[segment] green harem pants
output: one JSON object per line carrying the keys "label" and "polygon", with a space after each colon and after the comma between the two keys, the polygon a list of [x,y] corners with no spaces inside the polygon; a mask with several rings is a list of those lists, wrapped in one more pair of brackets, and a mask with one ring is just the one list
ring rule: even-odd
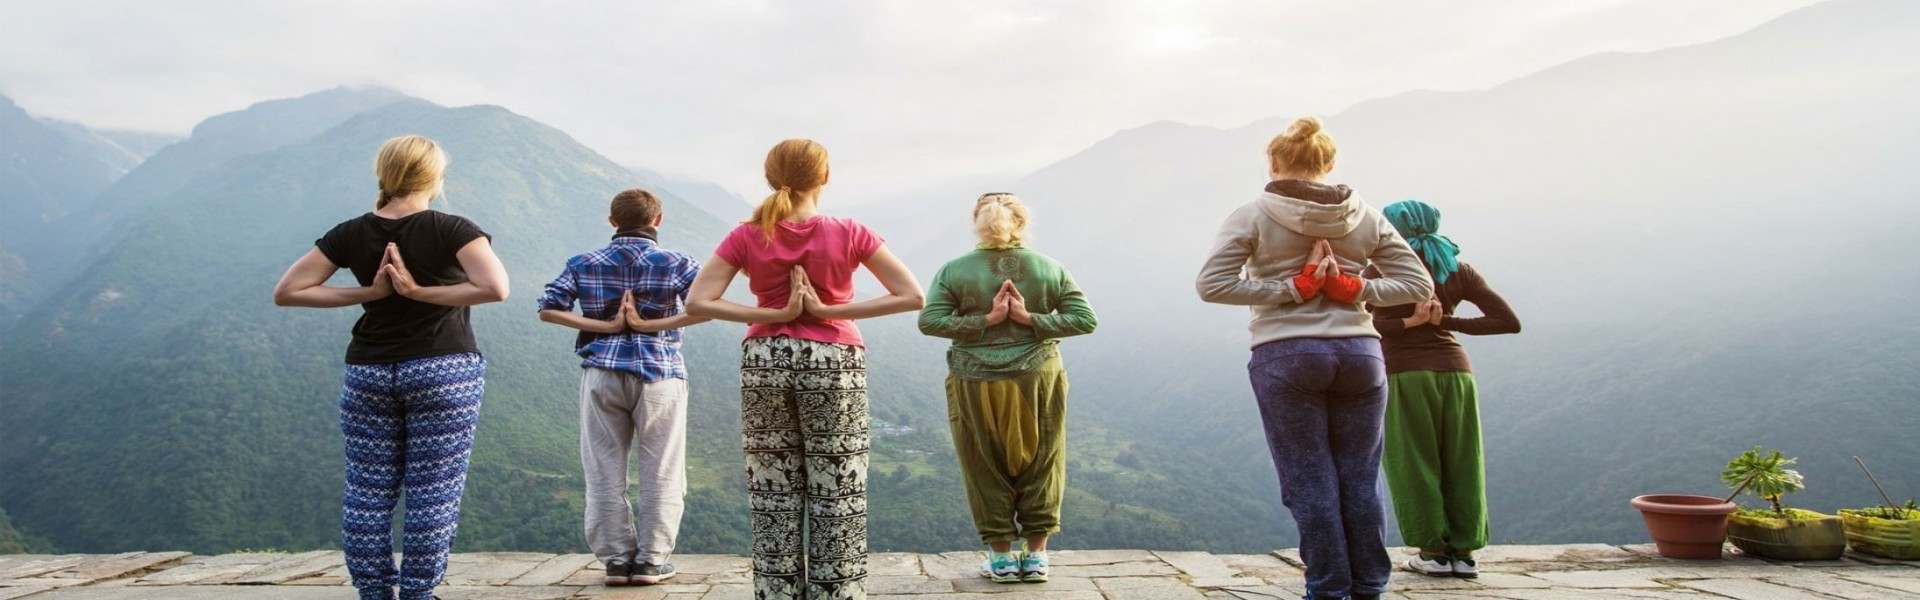
{"label": "green harem pants", "polygon": [[946,383],[951,431],[972,514],[980,539],[989,544],[1045,535],[1049,537],[1059,530],[1060,510],[1065,484],[1065,404],[1069,386],[1061,359],[1056,355],[1028,373],[998,381],[971,381],[949,376]]}
{"label": "green harem pants", "polygon": [[1389,401],[1385,424],[1385,448],[1383,464],[1404,544],[1430,551],[1445,550],[1458,555],[1484,548],[1488,542],[1488,514],[1485,498],[1485,469],[1475,380],[1470,372],[1413,371],[1389,375]]}

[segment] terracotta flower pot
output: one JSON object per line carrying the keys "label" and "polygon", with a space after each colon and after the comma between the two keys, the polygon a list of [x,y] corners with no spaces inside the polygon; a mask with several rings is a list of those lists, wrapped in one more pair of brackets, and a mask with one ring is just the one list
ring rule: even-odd
{"label": "terracotta flower pot", "polygon": [[1632,499],[1631,505],[1642,513],[1646,525],[1659,553],[1668,558],[1703,560],[1719,559],[1727,531],[1727,516],[1737,510],[1737,505],[1713,497],[1677,494],[1642,495]]}
{"label": "terracotta flower pot", "polygon": [[1752,516],[1748,513],[1732,515],[1729,519],[1728,540],[1746,553],[1782,560],[1799,561],[1838,559],[1844,553],[1847,541],[1840,517],[1810,511],[1788,508],[1796,517],[1791,519]]}
{"label": "terracotta flower pot", "polygon": [[1840,513],[1848,541],[1856,551],[1877,556],[1902,560],[1920,560],[1920,520],[1894,520],[1867,516],[1858,510],[1842,509]]}

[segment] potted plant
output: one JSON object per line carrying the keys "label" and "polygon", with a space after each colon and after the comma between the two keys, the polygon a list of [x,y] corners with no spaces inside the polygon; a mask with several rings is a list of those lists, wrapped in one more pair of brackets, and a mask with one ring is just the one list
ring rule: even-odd
{"label": "potted plant", "polygon": [[1769,451],[1757,446],[1732,459],[1722,474],[1722,480],[1730,486],[1744,486],[1747,493],[1767,501],[1771,508],[1754,509],[1742,508],[1730,516],[1728,522],[1728,540],[1746,553],[1777,559],[1798,561],[1838,559],[1845,551],[1847,538],[1840,517],[1786,506],[1781,498],[1804,488],[1804,478],[1790,467],[1797,461],[1776,450]]}
{"label": "potted plant", "polygon": [[1882,557],[1903,560],[1920,560],[1920,506],[1910,499],[1902,506],[1896,506],[1858,456],[1854,457],[1887,504],[1868,509],[1840,509],[1840,514],[1848,542],[1856,551]]}
{"label": "potted plant", "polygon": [[1651,494],[1632,498],[1631,505],[1641,512],[1646,526],[1659,554],[1669,558],[1699,560],[1720,559],[1727,532],[1728,515],[1737,509],[1736,505],[1720,498],[1683,494]]}

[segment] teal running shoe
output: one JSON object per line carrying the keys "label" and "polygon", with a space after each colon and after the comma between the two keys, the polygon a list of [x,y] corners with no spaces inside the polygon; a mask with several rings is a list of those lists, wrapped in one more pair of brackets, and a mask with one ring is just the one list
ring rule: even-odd
{"label": "teal running shoe", "polygon": [[1045,551],[1038,552],[1024,552],[1020,564],[1021,580],[1030,583],[1040,583],[1048,581],[1049,575],[1049,558]]}
{"label": "teal running shoe", "polygon": [[1021,567],[1022,563],[1021,554],[1017,552],[996,552],[989,550],[986,557],[981,566],[982,575],[997,583],[1016,583],[1021,581],[1022,577]]}

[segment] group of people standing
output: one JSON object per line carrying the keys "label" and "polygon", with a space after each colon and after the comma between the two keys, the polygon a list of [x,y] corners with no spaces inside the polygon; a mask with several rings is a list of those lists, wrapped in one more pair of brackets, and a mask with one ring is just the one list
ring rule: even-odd
{"label": "group of people standing", "polygon": [[[749,324],[741,349],[741,425],[751,524],[755,598],[763,600],[865,598],[869,427],[865,345],[854,321],[918,310],[921,332],[950,340],[946,389],[953,442],[976,529],[987,548],[980,574],[1001,583],[1048,581],[1048,539],[1059,531],[1065,483],[1065,417],[1068,383],[1057,342],[1095,331],[1098,318],[1064,265],[1025,246],[1029,209],[1012,193],[984,193],[971,207],[977,248],[943,265],[926,291],[877,234],[856,221],[819,214],[821,194],[831,177],[826,149],[810,139],[779,142],[767,155],[764,174],[772,193],[702,261],[661,246],[662,203],[646,189],[623,190],[610,201],[611,243],[571,258],[538,299],[540,320],[578,330],[580,449],[586,484],[585,535],[611,586],[668,580],[686,491],[686,367],[679,351],[682,328],[717,319]],[[1333,165],[1334,143],[1310,117],[1274,139],[1267,152],[1273,178],[1259,198],[1229,216],[1197,282],[1204,301],[1252,306],[1253,358],[1248,367],[1287,504],[1300,528],[1310,598],[1372,598],[1384,591],[1389,571],[1379,479],[1383,455],[1404,537],[1422,551],[1407,567],[1427,574],[1473,576],[1472,552],[1487,542],[1474,380],[1452,331],[1479,334],[1518,331],[1513,315],[1438,232],[1438,211],[1411,200],[1376,211],[1345,187],[1321,181]],[[406,135],[383,144],[374,163],[380,194],[374,211],[336,225],[287,271],[273,293],[280,306],[364,307],[353,331],[340,406],[347,455],[342,545],[362,600],[427,600],[442,579],[455,531],[483,388],[485,361],[473,339],[468,307],[507,298],[507,276],[485,231],[465,218],[429,210],[442,188],[448,155],[431,139]],[[407,500],[402,562],[393,564],[392,519],[399,499]],[[863,267],[878,279],[886,294],[856,300],[853,276]],[[744,274],[754,304],[728,301],[725,291]],[[341,267],[352,271],[357,286],[326,285]],[[1452,316],[1459,301],[1473,302],[1486,317]],[[638,519],[627,491],[638,471]]]}

